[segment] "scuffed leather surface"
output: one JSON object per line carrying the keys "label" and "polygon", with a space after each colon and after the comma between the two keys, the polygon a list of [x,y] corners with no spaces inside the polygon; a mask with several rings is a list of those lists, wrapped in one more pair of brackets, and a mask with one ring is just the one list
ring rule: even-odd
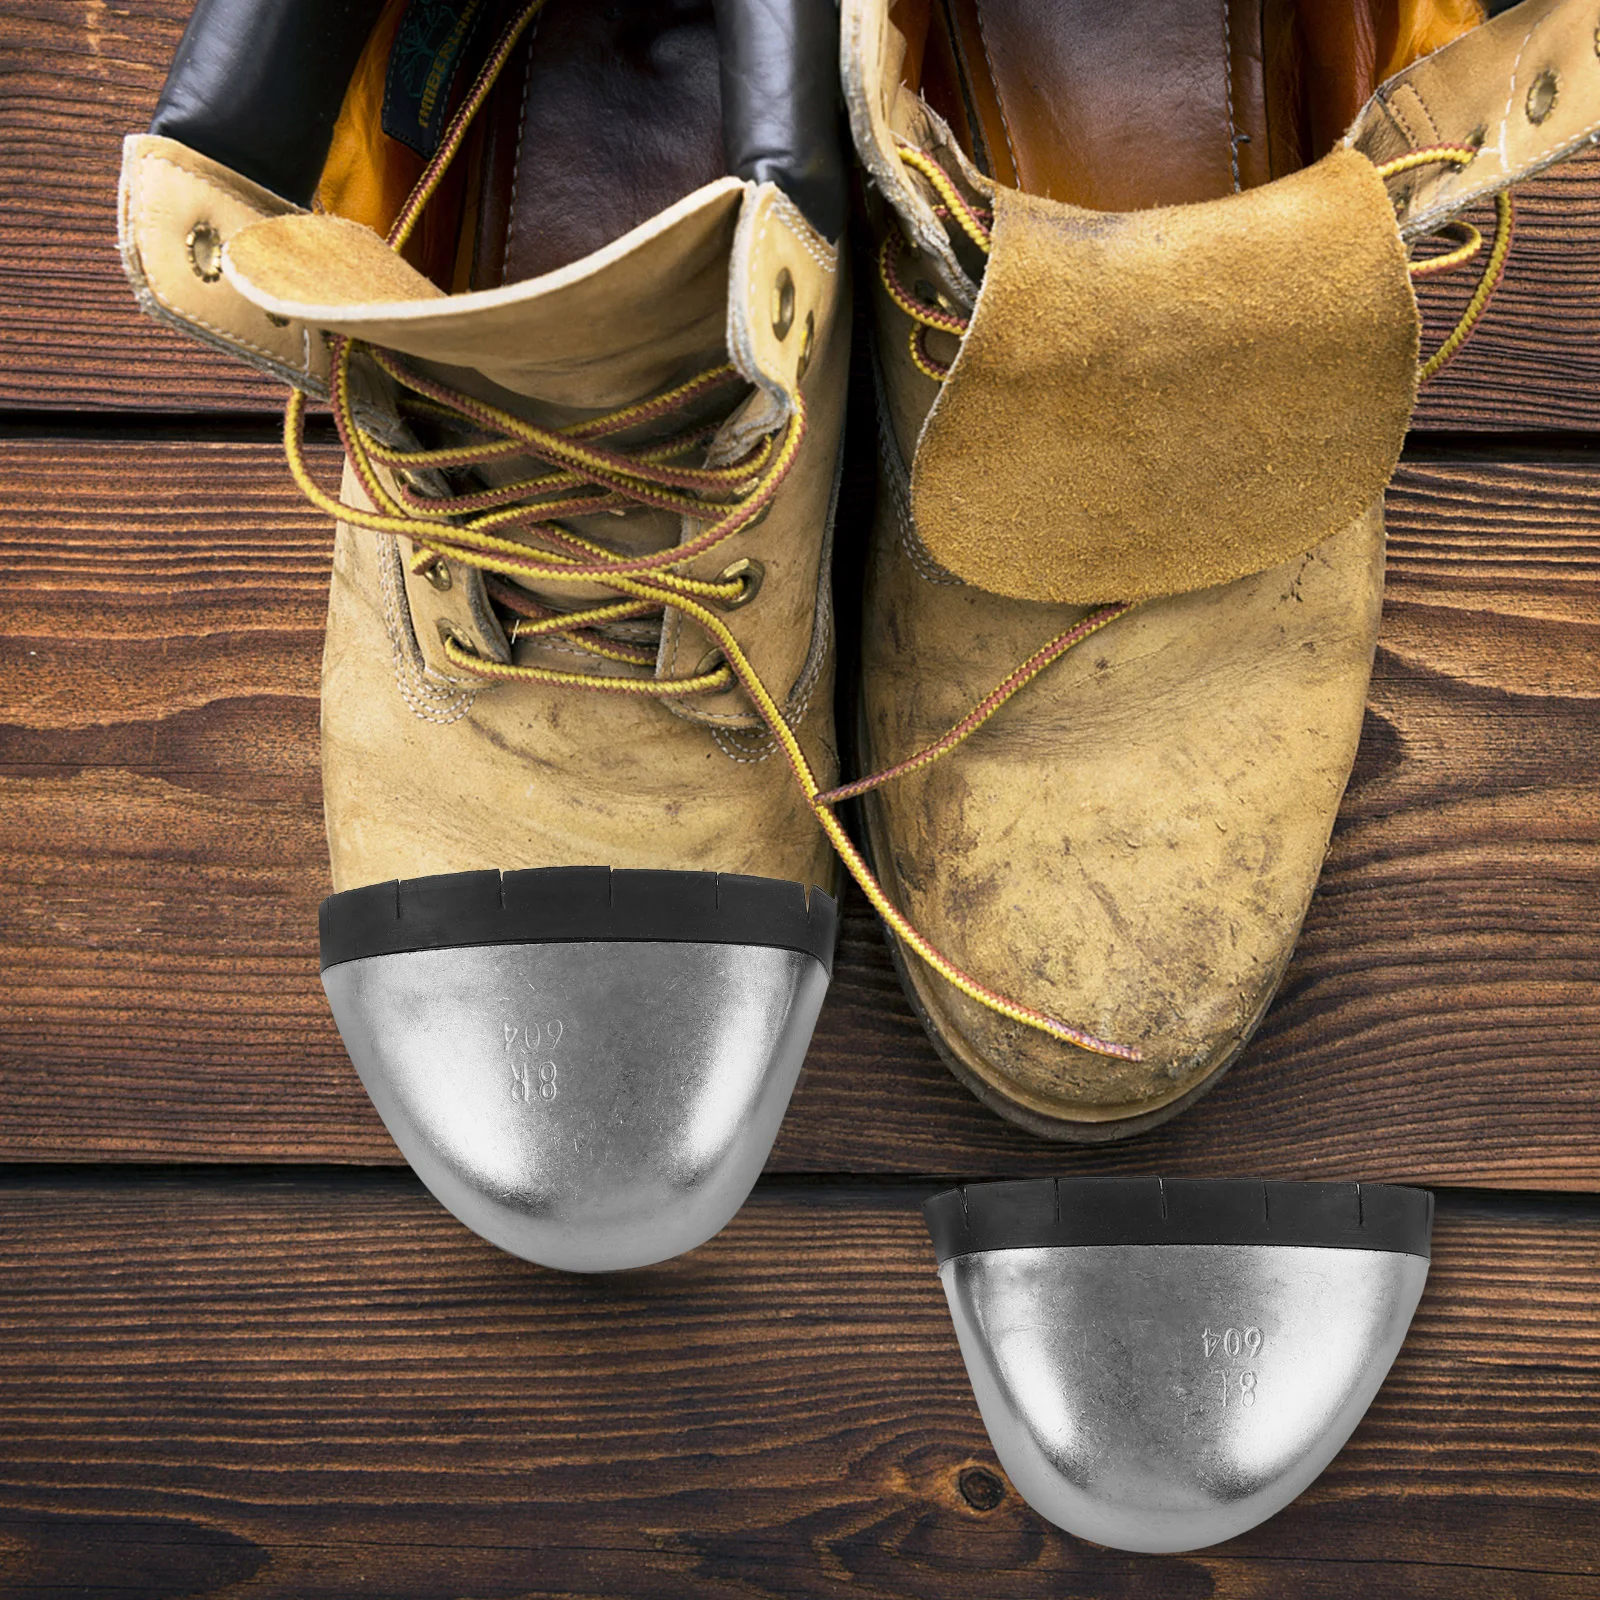
{"label": "scuffed leather surface", "polygon": [[1389,200],[1369,161],[1339,150],[1311,169],[1262,188],[1208,202],[1127,214],[1095,213],[1007,190],[996,191],[993,249],[970,328],[916,450],[912,494],[919,534],[933,559],[965,581],[997,594],[1084,604],[1185,592],[1266,570],[1305,552],[1350,522],[1380,494],[1397,461],[1415,394],[1419,323]]}
{"label": "scuffed leather surface", "polygon": [[[757,734],[742,694],[707,695],[686,706],[535,683],[482,684],[450,668],[437,633],[442,621],[490,655],[504,656],[505,640],[475,601],[475,575],[457,564],[443,593],[412,574],[390,538],[343,525],[338,535],[324,666],[322,731],[325,793],[334,884],[340,888],[429,872],[587,863],[745,872],[834,887],[837,866],[783,759]],[[473,388],[467,365],[502,372],[515,362],[521,413],[555,426],[595,408],[634,399],[731,355],[761,385],[769,422],[802,380],[812,420],[801,455],[764,522],[695,567],[708,577],[742,554],[767,564],[761,591],[728,622],[778,700],[787,702],[821,782],[838,773],[832,726],[833,642],[826,609],[826,545],[849,344],[837,259],[775,187],[726,180],[615,248],[544,279],[468,296],[441,296],[367,231],[332,218],[294,217],[286,227],[261,226],[230,260],[230,271],[264,304],[290,304],[270,291],[351,301],[310,311],[316,325],[360,330]],[[669,545],[680,530],[659,513],[579,519],[575,530],[615,543],[631,529]],[[515,645],[521,663],[590,671],[594,659],[555,639]],[[775,274],[786,268],[795,282],[796,324],[779,340],[767,314]],[[669,624],[661,670],[678,675],[694,671],[707,647]],[[812,358],[800,379],[801,329],[812,322]],[[359,505],[360,491],[347,477],[345,496]]]}
{"label": "scuffed leather surface", "polygon": [[[1600,17],[1586,0],[1525,0],[1383,83],[1356,120],[1346,142],[1380,164],[1409,151],[1441,144],[1478,145],[1480,154],[1469,166],[1425,166],[1391,183],[1401,230],[1407,239],[1419,237],[1478,202],[1584,147],[1600,130]],[[1546,77],[1554,84],[1555,98],[1541,121],[1529,116],[1530,93]]]}
{"label": "scuffed leather surface", "polygon": [[295,205],[311,204],[346,87],[381,6],[381,0],[199,0],[178,48],[148,132],[179,141]]}
{"label": "scuffed leather surface", "polygon": [[240,294],[224,274],[207,283],[195,272],[187,241],[197,228],[209,228],[224,243],[256,222],[293,212],[287,201],[177,141],[150,135],[131,135],[124,140],[119,195],[118,242],[125,271],[140,306],[147,314],[286,382],[316,393],[324,392],[328,352],[306,323],[294,318],[274,320]]}
{"label": "scuffed leather surface", "polygon": [[[1076,1139],[1113,1136],[1193,1094],[1240,1049],[1286,967],[1315,882],[1357,742],[1380,610],[1383,532],[1375,503],[1306,554],[1234,582],[1148,602],[1056,663],[948,757],[877,790],[862,801],[876,863],[890,893],[932,940],[986,983],[1146,1054],[1138,1066],[1100,1058],[1005,1022],[961,997],[906,955],[906,979],[943,1052],[988,1102],[1040,1131]],[[878,296],[878,333],[891,447],[873,543],[864,630],[864,766],[884,768],[935,739],[1043,642],[1084,614],[1077,608],[999,597],[962,583],[933,563],[911,520],[909,479],[893,440],[910,455],[939,389],[910,367],[904,319]],[[1524,81],[1518,51],[1548,43],[1545,0],[1536,0],[1411,69],[1414,83],[1499,28],[1493,61],[1427,86],[1436,125],[1408,139],[1395,132],[1392,91],[1357,126],[1375,158],[1473,131],[1468,115],[1482,116],[1492,138],[1510,86]],[[891,132],[917,126],[885,72],[901,59],[880,0],[845,0],[846,75],[854,128],[876,181],[920,246],[927,221],[891,154]],[[961,442],[973,480],[998,478],[995,436],[972,431]],[[1570,0],[1563,9],[1573,60],[1592,47],[1592,21]],[[1410,184],[1394,184],[1397,209],[1411,232]],[[1073,514],[1076,484],[1063,480],[1056,501]],[[1543,160],[1547,151],[1523,139],[1516,160]],[[1062,371],[1063,407],[1070,405],[1079,378]],[[1020,336],[1037,320],[1030,311],[1013,319]]]}
{"label": "scuffed leather surface", "polygon": [[[610,250],[543,279],[469,295],[445,296],[364,227],[329,216],[297,215],[260,223],[229,240],[227,279],[263,308],[404,351],[459,385],[466,367],[511,391],[485,396],[547,426],[562,426],[594,408],[630,402],[730,358],[768,395],[770,416],[784,415],[811,336],[803,383],[809,410],[807,443],[781,494],[759,526],[696,559],[689,575],[713,580],[736,557],[760,560],[766,571],[759,597],[729,617],[779,703],[793,695],[795,708],[819,694],[821,640],[829,639],[823,559],[842,419],[849,322],[840,316],[846,290],[837,255],[774,185],[749,186],[726,178]],[[504,648],[456,613],[459,585],[442,597],[421,581],[411,585],[412,607],[424,610],[419,649],[439,669],[438,621],[447,620],[493,656]],[[732,733],[749,733],[758,723],[741,690],[731,690],[685,703],[677,713]],[[694,625],[673,619],[663,647],[663,670],[691,676],[713,645]],[[781,338],[770,318],[774,284],[785,272],[793,289],[794,319]],[[579,531],[613,544],[621,526],[604,515]],[[655,514],[664,527],[648,548],[672,543],[676,520]]]}
{"label": "scuffed leather surface", "polygon": [[[781,759],[730,760],[710,730],[648,701],[533,684],[467,689],[427,665],[408,641],[409,617],[395,593],[392,540],[344,524],[338,528],[323,667],[322,724],[323,783],[334,889],[430,873],[578,864],[743,872],[830,888],[836,885],[833,857]],[[802,726],[803,741],[825,782],[838,769],[831,725],[832,654]],[[583,670],[569,655],[559,664]]]}
{"label": "scuffed leather surface", "polygon": [[[1142,1063],[1122,1063],[1061,1044],[972,1004],[903,952],[905,978],[943,1053],[988,1102],[1039,1131],[1076,1139],[1113,1137],[1199,1090],[1240,1049],[1280,981],[1319,872],[1359,734],[1381,602],[1383,531],[1370,503],[1311,551],[1253,576],[1146,603],[1055,663],[950,755],[872,792],[862,803],[875,863],[896,903],[958,964],[1007,995],[1144,1052]],[[1082,607],[995,595],[958,580],[935,562],[912,520],[908,456],[939,391],[907,359],[905,320],[879,295],[877,329],[889,447],[871,553],[863,642],[862,764],[871,771],[893,764],[942,734],[1042,643],[1084,616]],[[846,0],[845,35],[875,48],[848,69],[863,113],[892,100],[869,63],[899,59],[881,40],[881,0]],[[1005,440],[981,430],[959,441],[974,481],[1002,485]],[[1075,401],[1082,366],[1060,373],[1060,402],[1074,426],[1117,426]],[[1050,503],[1075,511],[1075,484],[1063,480]],[[1040,323],[1033,309],[1012,319],[1020,338]]]}
{"label": "scuffed leather surface", "polygon": [[[1376,506],[1344,531],[1287,564],[1231,584],[1149,603],[1069,652],[949,756],[879,789],[864,799],[876,864],[898,906],[952,959],[998,990],[1145,1054],[1143,1063],[1122,1063],[1059,1043],[974,1005],[908,955],[906,976],[947,1051],[1006,1102],[1050,1118],[1087,1123],[1140,1116],[1183,1096],[1235,1054],[1275,990],[1309,904],[1359,737],[1382,596],[1383,530]],[[1082,617],[1082,610],[1006,600],[919,570],[890,495],[875,531],[862,647],[866,762],[876,770],[934,740],[1042,643]]]}
{"label": "scuffed leather surface", "polygon": [[[826,561],[848,355],[847,289],[837,256],[776,187],[723,178],[590,258],[539,280],[472,295],[445,297],[362,227],[328,216],[272,216],[283,204],[169,140],[130,140],[126,205],[130,261],[153,257],[161,284],[210,297],[169,314],[192,329],[212,310],[215,341],[281,372],[288,363],[253,340],[259,324],[284,347],[316,352],[318,370],[284,374],[320,382],[327,356],[319,330],[336,327],[403,351],[461,385],[551,423],[633,400],[731,356],[759,388],[724,431],[747,425],[780,422],[796,385],[804,386],[811,423],[799,457],[766,519],[696,568],[709,576],[739,555],[755,555],[768,569],[758,595],[728,618],[747,655],[791,715],[820,783],[831,785],[839,772],[832,717],[834,647],[827,607]],[[330,848],[336,887],[456,870],[583,863],[743,872],[835,888],[838,866],[781,755],[750,727],[750,710],[738,694],[708,696],[691,708],[519,682],[486,687],[447,669],[436,627],[443,619],[496,655],[464,568],[443,593],[404,570],[405,549],[387,537],[345,527],[338,534],[326,649],[322,729]],[[247,238],[215,285],[201,285],[184,260],[183,235],[198,208],[218,217],[223,239]],[[588,671],[594,659],[556,640],[519,642],[515,658]],[[786,269],[794,286],[795,319],[782,337],[770,320],[775,280]],[[578,530],[616,539],[632,524],[608,518]],[[683,531],[648,511],[640,519],[669,543]],[[669,629],[664,655],[696,653],[682,630]],[[282,330],[268,317],[304,313]],[[485,373],[518,388],[496,393]]]}

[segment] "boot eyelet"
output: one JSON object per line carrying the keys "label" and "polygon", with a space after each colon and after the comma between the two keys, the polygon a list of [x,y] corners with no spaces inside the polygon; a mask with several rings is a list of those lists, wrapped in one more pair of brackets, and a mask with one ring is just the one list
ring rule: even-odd
{"label": "boot eyelet", "polygon": [[446,562],[441,558],[436,557],[426,568],[422,569],[421,574],[436,591],[443,592],[448,591],[452,586],[452,575]]}
{"label": "boot eyelet", "polygon": [[813,352],[815,333],[815,317],[813,311],[808,311],[805,321],[800,353],[797,361],[796,378],[797,382],[803,379],[808,369]]}
{"label": "boot eyelet", "polygon": [[274,313],[269,312],[265,314],[268,322],[273,326],[279,328],[287,328],[290,324],[290,319]]}
{"label": "boot eyelet", "polygon": [[737,610],[748,604],[755,598],[763,583],[765,574],[764,564],[757,559],[745,557],[733,562],[718,575],[718,582],[725,582],[737,579],[742,583],[741,592],[732,598],[717,601],[719,608],[725,611]]}
{"label": "boot eyelet", "polygon": [[1554,109],[1558,95],[1558,79],[1554,70],[1547,68],[1535,79],[1528,92],[1525,104],[1525,112],[1529,121],[1535,125],[1543,123]]}
{"label": "boot eyelet", "polygon": [[475,657],[479,654],[472,641],[458,628],[446,619],[440,619],[437,624],[438,637],[448,656],[449,647],[453,642],[463,654]]}
{"label": "boot eyelet", "polygon": [[779,341],[785,340],[793,325],[795,309],[795,288],[791,273],[785,267],[780,272],[775,282],[772,297],[771,316],[773,333]]}
{"label": "boot eyelet", "polygon": [[719,667],[725,665],[725,660],[721,650],[717,649],[707,653],[698,664],[691,675],[693,677],[701,677],[715,670]]}
{"label": "boot eyelet", "polygon": [[222,240],[216,228],[208,222],[196,222],[187,235],[185,241],[191,267],[197,277],[208,284],[218,281],[222,274],[221,254]]}

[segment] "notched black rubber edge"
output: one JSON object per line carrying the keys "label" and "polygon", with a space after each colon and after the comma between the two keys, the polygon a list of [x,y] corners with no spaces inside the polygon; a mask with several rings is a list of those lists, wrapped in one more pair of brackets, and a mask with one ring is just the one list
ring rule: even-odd
{"label": "notched black rubber edge", "polygon": [[1254,1245],[1364,1249],[1429,1257],[1434,1196],[1424,1189],[1348,1182],[1302,1182],[1243,1179],[1178,1179],[1105,1177],[991,1182],[943,1191],[922,1207],[940,1264],[954,1257],[983,1251],[1060,1246],[1148,1244]]}
{"label": "notched black rubber edge", "polygon": [[618,869],[600,866],[469,872],[387,882],[337,893],[322,901],[319,913],[322,969],[369,957],[441,948],[523,943],[628,942],[688,942],[752,945],[795,950],[815,957],[831,976],[838,921],[836,901],[826,893],[791,881],[727,873]]}

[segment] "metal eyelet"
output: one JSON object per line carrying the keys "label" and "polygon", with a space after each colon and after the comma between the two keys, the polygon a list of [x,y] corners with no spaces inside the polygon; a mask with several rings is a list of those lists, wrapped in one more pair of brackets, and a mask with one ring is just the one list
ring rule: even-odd
{"label": "metal eyelet", "polygon": [[452,575],[446,562],[441,558],[436,557],[428,566],[422,569],[421,574],[436,591],[443,592],[448,591],[452,586]]}
{"label": "metal eyelet", "polygon": [[1529,121],[1535,125],[1543,123],[1554,109],[1558,95],[1559,84],[1555,70],[1547,68],[1535,79],[1528,92],[1525,104],[1525,112]]}
{"label": "metal eyelet", "polygon": [[793,324],[795,311],[795,289],[793,280],[788,268],[783,268],[775,281],[772,296],[771,317],[773,333],[779,341],[785,340]]}
{"label": "metal eyelet", "polygon": [[208,222],[200,221],[189,230],[185,241],[191,266],[196,276],[206,283],[215,283],[222,275],[222,239],[216,228]]}
{"label": "metal eyelet", "polygon": [[719,574],[718,582],[727,582],[737,579],[743,583],[740,592],[734,597],[716,602],[721,610],[728,611],[737,610],[750,603],[756,596],[764,582],[765,566],[759,559],[745,557],[734,561]]}
{"label": "metal eyelet", "polygon": [[453,642],[463,654],[476,657],[478,652],[472,641],[447,619],[440,619],[437,624],[438,637],[448,656],[449,645]]}
{"label": "metal eyelet", "polygon": [[706,675],[721,666],[725,665],[725,659],[720,649],[716,649],[709,652],[703,657],[690,676],[696,678]]}
{"label": "metal eyelet", "polygon": [[815,333],[815,317],[813,311],[808,311],[805,322],[801,349],[797,362],[796,375],[797,381],[803,379],[808,369],[813,352]]}

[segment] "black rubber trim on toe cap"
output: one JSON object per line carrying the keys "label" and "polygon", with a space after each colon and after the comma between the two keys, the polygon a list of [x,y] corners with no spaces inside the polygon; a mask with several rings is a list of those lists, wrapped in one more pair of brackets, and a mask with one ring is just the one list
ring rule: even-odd
{"label": "black rubber trim on toe cap", "polygon": [[1433,1194],[1421,1189],[1349,1182],[1295,1182],[1242,1179],[1201,1180],[1105,1177],[994,1182],[947,1190],[926,1201],[923,1211],[941,1265],[952,1257],[986,1251],[1057,1246],[1178,1244],[1193,1245],[1262,1245],[1362,1249],[1430,1256]]}
{"label": "black rubber trim on toe cap", "polygon": [[477,871],[386,882],[333,894],[322,902],[319,913],[322,969],[375,956],[443,948],[524,943],[667,942],[753,945],[792,950],[814,956],[831,975],[838,920],[836,902],[827,893],[789,881],[726,873],[573,867]]}

